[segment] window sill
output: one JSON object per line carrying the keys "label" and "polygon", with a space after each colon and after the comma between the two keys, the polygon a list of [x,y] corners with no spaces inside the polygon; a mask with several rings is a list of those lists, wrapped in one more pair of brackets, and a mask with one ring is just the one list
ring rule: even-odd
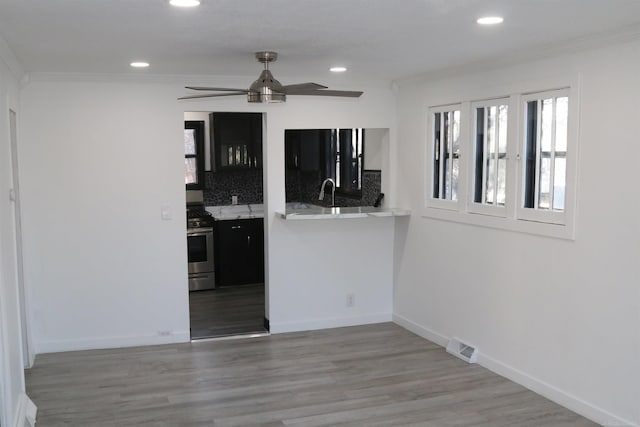
{"label": "window sill", "polygon": [[494,216],[478,213],[454,211],[445,209],[430,207],[424,207],[420,213],[421,217],[426,218],[459,223],[501,230],[554,238],[575,241],[575,230],[572,224],[566,224],[564,225],[540,222],[528,220]]}

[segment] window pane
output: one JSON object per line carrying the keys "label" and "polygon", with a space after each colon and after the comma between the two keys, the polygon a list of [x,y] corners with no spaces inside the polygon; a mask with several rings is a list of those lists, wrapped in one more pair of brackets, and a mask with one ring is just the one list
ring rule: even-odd
{"label": "window pane", "polygon": [[551,159],[548,157],[544,157],[540,159],[539,189],[538,198],[538,207],[541,209],[550,209],[551,201],[550,185],[551,177]]}
{"label": "window pane", "polygon": [[567,146],[567,131],[568,109],[568,97],[559,97],[556,101],[556,135],[555,148],[556,152],[566,152]]}
{"label": "window pane", "polygon": [[456,201],[457,199],[458,182],[459,170],[459,161],[458,159],[454,159],[452,163],[453,163],[452,168],[452,187],[451,200]]}
{"label": "window pane", "polygon": [[460,111],[454,110],[434,113],[433,159],[433,197],[436,198],[457,201],[459,169],[460,141]]}
{"label": "window pane", "polygon": [[498,107],[499,113],[499,133],[498,137],[499,147],[499,153],[506,153],[507,149],[507,129],[508,109],[508,105],[501,105]]}
{"label": "window pane", "polygon": [[197,184],[197,167],[196,158],[185,158],[185,184]]}
{"label": "window pane", "polygon": [[566,171],[566,158],[562,157],[556,157],[555,160],[554,181],[553,198],[553,210],[564,210],[565,183]]}
{"label": "window pane", "polygon": [[196,155],[195,130],[193,129],[184,129],[184,139],[185,151],[185,155]]}
{"label": "window pane", "polygon": [[543,99],[542,104],[541,130],[540,143],[541,151],[546,152],[550,152],[552,147],[552,128],[553,116],[553,99]]}
{"label": "window pane", "polygon": [[506,166],[507,160],[504,158],[498,160],[498,178],[496,202],[498,205],[503,206],[505,205],[506,197]]}
{"label": "window pane", "polygon": [[433,155],[433,174],[432,178],[433,184],[433,198],[440,198],[440,170],[441,132],[441,113],[435,113],[434,116]]}
{"label": "window pane", "polygon": [[495,167],[496,165],[496,161],[494,157],[487,157],[487,166],[486,171],[487,169],[486,184],[486,204],[494,204],[495,202],[494,193],[495,195],[495,175],[496,171]]}
{"label": "window pane", "polygon": [[476,135],[475,170],[474,174],[476,194],[473,198],[475,202],[494,206],[504,205],[506,194],[506,165],[508,105],[493,105],[476,109]]}

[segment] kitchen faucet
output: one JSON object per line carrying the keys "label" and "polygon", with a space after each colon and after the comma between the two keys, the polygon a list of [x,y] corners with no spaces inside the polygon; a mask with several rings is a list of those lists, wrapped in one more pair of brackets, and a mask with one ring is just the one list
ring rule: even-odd
{"label": "kitchen faucet", "polygon": [[318,200],[323,200],[324,198],[325,186],[329,181],[332,185],[332,200],[331,207],[335,206],[335,193],[336,185],[335,181],[331,178],[327,178],[322,183],[319,195]]}

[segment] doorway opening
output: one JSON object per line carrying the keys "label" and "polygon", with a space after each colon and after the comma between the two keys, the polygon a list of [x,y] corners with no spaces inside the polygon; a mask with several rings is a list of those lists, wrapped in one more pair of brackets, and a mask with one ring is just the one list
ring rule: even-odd
{"label": "doorway opening", "polygon": [[189,304],[191,339],[205,339],[247,334],[268,333],[266,310],[264,274],[264,225],[262,156],[265,115],[261,113],[216,112],[192,112],[184,112],[185,147],[185,177],[187,209],[187,239],[189,271]]}

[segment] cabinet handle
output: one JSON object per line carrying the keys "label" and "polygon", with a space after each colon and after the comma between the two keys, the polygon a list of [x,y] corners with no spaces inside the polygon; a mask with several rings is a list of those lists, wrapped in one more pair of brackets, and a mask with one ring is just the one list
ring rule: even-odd
{"label": "cabinet handle", "polygon": [[240,229],[243,227],[239,225],[237,226],[233,226],[230,228],[234,230],[236,229]]}
{"label": "cabinet handle", "polygon": [[247,246],[249,247],[251,244],[251,237],[249,234],[247,237]]}

